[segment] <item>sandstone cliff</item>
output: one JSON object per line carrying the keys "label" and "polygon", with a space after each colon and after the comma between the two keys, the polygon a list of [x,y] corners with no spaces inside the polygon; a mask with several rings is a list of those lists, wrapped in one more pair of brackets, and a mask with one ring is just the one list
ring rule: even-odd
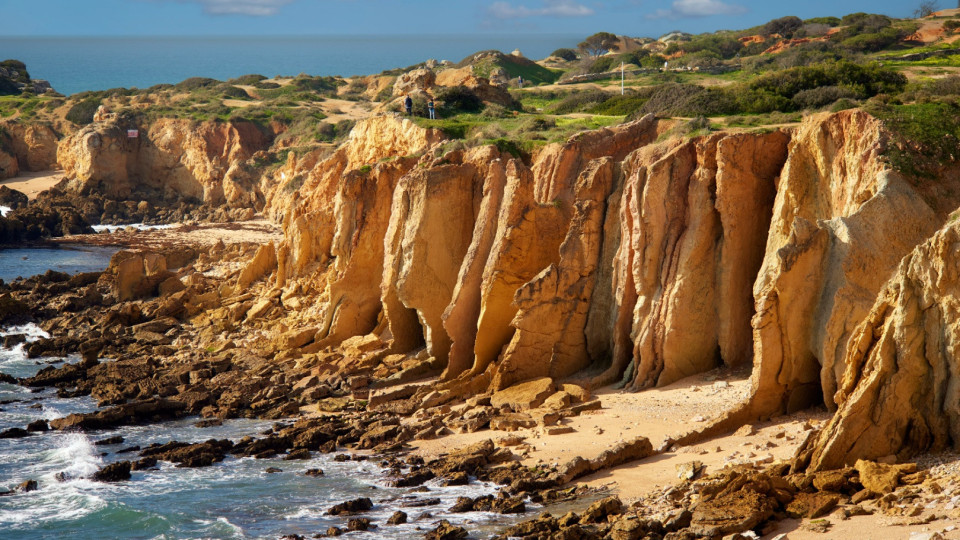
{"label": "sandstone cliff", "polygon": [[960,225],[955,220],[909,254],[900,264],[895,275],[883,288],[866,317],[853,329],[842,363],[845,367],[836,397],[839,409],[812,447],[811,468],[817,470],[851,465],[858,459],[877,459],[892,455],[905,458],[924,450],[942,450],[960,445],[960,367],[958,363],[960,296]]}
{"label": "sandstone cliff", "polygon": [[[499,154],[493,147],[444,152],[439,136],[387,116],[372,120],[330,158],[314,163],[304,184],[284,214],[287,240],[278,248],[278,284],[286,305],[310,306],[318,327],[312,350],[344,343],[343,356],[357,355],[352,373],[370,372],[390,355],[422,361],[444,370],[440,383],[403,397],[426,406],[544,376],[561,379],[589,374],[595,387],[623,379],[633,390],[660,385],[719,366],[753,365],[751,401],[734,411],[717,429],[819,403],[833,407],[838,382],[852,363],[846,344],[903,256],[934,232],[956,200],[931,207],[929,193],[890,169],[882,158],[887,136],[879,122],[861,111],[811,116],[794,132],[718,134],[658,142],[655,118],[575,136],[565,143],[548,146],[526,161]],[[387,132],[390,143],[374,143]]]}
{"label": "sandstone cliff", "polygon": [[[69,181],[68,189],[83,194],[95,193],[111,199],[127,199],[135,193],[142,197],[151,195],[161,201],[186,200],[235,208],[263,209],[265,198],[259,186],[259,175],[245,169],[246,161],[256,153],[269,147],[272,136],[249,122],[216,123],[212,122],[193,123],[185,120],[161,119],[145,128],[119,120],[91,124],[64,138],[59,144],[57,158]],[[138,129],[137,137],[128,137],[127,129]]]}
{"label": "sandstone cliff", "polygon": [[780,180],[763,263],[754,288],[757,313],[753,321],[754,349],[753,395],[750,416],[767,416],[821,403],[834,408],[834,393],[845,368],[842,357],[855,326],[868,314],[874,299],[903,256],[936,230],[945,217],[929,207],[915,185],[890,169],[880,157],[887,140],[879,122],[865,113],[855,111],[811,118],[796,132]]}
{"label": "sandstone cliff", "polygon": [[[714,431],[819,403],[842,410],[816,448],[815,468],[954,443],[953,423],[934,420],[944,401],[929,395],[952,379],[942,374],[918,402],[875,405],[877,385],[919,384],[908,367],[890,371],[880,383],[861,367],[890,361],[881,352],[935,361],[936,349],[920,354],[904,336],[922,330],[909,316],[891,316],[915,300],[903,297],[909,281],[927,306],[950,301],[941,280],[918,284],[920,262],[900,266],[901,284],[884,287],[906,255],[932,235],[960,202],[949,178],[934,187],[892,171],[883,157],[888,137],[879,121],[860,110],[808,116],[797,129],[761,133],[715,133],[701,137],[658,140],[663,125],[654,118],[576,135],[521,158],[487,147],[451,149],[442,133],[388,114],[360,121],[344,144],[331,152],[288,153],[286,161],[267,172],[249,159],[270,144],[270,137],[248,124],[199,124],[161,120],[131,140],[118,122],[94,124],[64,139],[59,157],[76,192],[100,191],[121,198],[144,189],[166,199],[194,199],[208,204],[261,210],[283,223],[284,241],[261,247],[246,269],[218,292],[223,297],[255,291],[236,320],[275,333],[277,359],[302,358],[328,377],[374,376],[398,383],[428,372],[441,375],[435,385],[398,393],[410,406],[427,406],[541,377],[587,381],[598,387],[620,381],[635,390],[662,385],[720,366],[752,366],[752,397],[713,427]],[[949,250],[925,247],[909,256],[941,271]],[[897,406],[908,416],[889,422],[867,421],[871,411]],[[864,429],[882,430],[886,445],[867,447],[855,435]],[[944,316],[922,327],[928,333],[950,323]],[[942,232],[926,246],[946,245],[950,233]],[[877,350],[871,342],[902,326]]]}
{"label": "sandstone cliff", "polygon": [[57,163],[56,156],[58,141],[57,133],[50,126],[35,124],[24,124],[16,122],[5,122],[0,125],[0,179],[14,177],[22,171],[44,171],[54,168]]}

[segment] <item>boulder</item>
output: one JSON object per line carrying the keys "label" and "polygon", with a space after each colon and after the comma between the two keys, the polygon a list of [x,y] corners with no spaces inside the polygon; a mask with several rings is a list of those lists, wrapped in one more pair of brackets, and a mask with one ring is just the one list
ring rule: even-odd
{"label": "boulder", "polygon": [[115,482],[128,480],[132,477],[130,473],[132,466],[131,462],[127,461],[121,461],[106,466],[102,468],[93,475],[92,479],[96,481],[105,482]]}
{"label": "boulder", "polygon": [[552,379],[547,376],[520,383],[494,393],[491,398],[491,406],[498,408],[506,406],[517,412],[539,407],[545,400],[555,392],[556,388]]}

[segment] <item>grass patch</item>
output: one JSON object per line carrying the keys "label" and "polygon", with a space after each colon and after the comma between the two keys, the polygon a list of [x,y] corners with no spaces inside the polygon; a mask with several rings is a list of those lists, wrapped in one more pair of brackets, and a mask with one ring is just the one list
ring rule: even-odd
{"label": "grass patch", "polygon": [[920,103],[900,105],[871,103],[864,109],[882,121],[884,125],[893,135],[893,140],[887,149],[885,154],[893,168],[908,176],[927,178],[935,178],[941,166],[957,160],[957,149],[960,144],[960,106],[956,101]]}

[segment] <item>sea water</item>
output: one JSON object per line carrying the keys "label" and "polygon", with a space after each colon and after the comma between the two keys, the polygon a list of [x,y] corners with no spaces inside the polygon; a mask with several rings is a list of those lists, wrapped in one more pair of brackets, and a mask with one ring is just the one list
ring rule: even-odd
{"label": "sea water", "polygon": [[54,247],[0,248],[0,279],[8,282],[20,277],[26,278],[45,273],[48,269],[71,274],[86,272],[102,271],[108,266],[111,256],[120,248],[107,246],[96,246],[76,244],[64,244]]}
{"label": "sea water", "polygon": [[161,83],[176,83],[190,77],[207,77],[223,80],[254,73],[270,77],[278,75],[293,76],[298,74],[347,76],[375,74],[385,70],[405,67],[432,59],[457,62],[478,51],[494,49],[509,53],[518,48],[528,59],[544,58],[557,48],[574,47],[582,36],[559,34],[518,34],[447,35],[293,36],[194,37],[0,37],[0,56],[24,61],[32,78],[48,80],[56,91],[68,95],[83,91],[126,87],[146,88]]}
{"label": "sea water", "polygon": [[[452,514],[447,511],[459,497],[495,493],[496,486],[474,482],[469,486],[441,487],[435,480],[426,484],[430,492],[421,493],[409,488],[392,488],[374,458],[368,461],[334,462],[332,454],[318,454],[306,461],[230,457],[207,468],[179,468],[161,461],[158,470],[134,471],[130,481],[114,483],[95,482],[88,478],[102,466],[118,460],[137,460],[136,452],[117,454],[124,447],[173,441],[198,442],[213,438],[237,440],[248,435],[257,436],[274,423],[247,419],[226,420],[221,427],[196,428],[196,418],[85,433],[44,432],[23,439],[0,439],[0,491],[9,490],[29,479],[40,483],[37,491],[0,497],[0,538],[8,539],[258,538],[275,538],[287,534],[312,535],[325,532],[331,526],[345,527],[346,518],[325,515],[325,511],[337,502],[369,496],[375,507],[364,515],[379,525],[372,538],[419,538],[441,518],[465,527],[479,538],[534,514],[506,516],[483,512]],[[35,390],[0,382],[0,430],[96,409],[96,404],[90,397],[62,399],[51,389]],[[12,348],[0,348],[0,371],[17,377],[28,377],[50,363],[76,362],[78,357],[27,359],[22,343]],[[26,334],[28,341],[48,336],[34,324],[0,330],[0,335]],[[411,523],[397,526],[386,525],[387,518],[397,510],[407,511]],[[420,508],[404,508],[403,503],[427,498],[440,498],[441,504]],[[125,441],[112,445],[95,445],[96,440],[121,435]],[[320,478],[303,475],[308,468],[321,468],[326,474]],[[414,521],[428,511],[434,516]],[[269,467],[279,468],[281,472],[267,473]]]}

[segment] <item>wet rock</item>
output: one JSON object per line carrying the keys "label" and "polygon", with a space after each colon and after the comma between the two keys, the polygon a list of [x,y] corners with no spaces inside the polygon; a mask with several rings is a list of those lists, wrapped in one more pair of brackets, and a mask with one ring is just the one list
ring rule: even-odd
{"label": "wet rock", "polygon": [[338,515],[353,514],[363,512],[373,508],[373,504],[370,498],[358,498],[337,504],[328,509],[327,513],[330,515]]}
{"label": "wet rock", "polygon": [[115,436],[99,440],[93,443],[98,446],[105,445],[109,445],[120,444],[124,442],[124,438],[121,436]]}
{"label": "wet rock", "polygon": [[27,480],[16,486],[13,492],[20,493],[25,493],[37,490],[39,486],[37,480]]}
{"label": "wet rock", "polygon": [[413,508],[421,508],[423,507],[439,505],[442,501],[438,498],[429,498],[425,499],[417,499],[408,501],[404,501],[401,505],[402,507]]}
{"label": "wet rock", "polygon": [[316,468],[310,468],[310,469],[305,470],[304,475],[310,477],[320,477],[324,476],[324,472],[320,469]]}
{"label": "wet rock", "polygon": [[449,508],[448,511],[454,513],[463,513],[472,511],[473,509],[474,500],[470,497],[460,496],[452,507]]}
{"label": "wet rock", "polygon": [[105,482],[115,482],[127,480],[131,479],[131,473],[132,465],[130,461],[121,461],[106,466],[102,468],[93,475],[92,479],[96,481]]}
{"label": "wet rock", "polygon": [[468,531],[464,528],[455,526],[451,524],[446,520],[441,520],[437,527],[428,532],[425,536],[425,540],[462,540],[468,538]]}
{"label": "wet rock", "polygon": [[267,467],[264,472],[268,474],[280,473],[284,471],[281,469],[274,467]]}
{"label": "wet rock", "polygon": [[132,425],[155,422],[177,418],[183,415],[185,409],[184,405],[171,400],[160,398],[152,398],[147,400],[120,405],[90,413],[71,414],[63,418],[51,420],[49,425],[55,430],[69,430],[73,429],[84,430],[107,429],[124,425]]}
{"label": "wet rock", "polygon": [[140,457],[150,457],[160,460],[176,463],[178,467],[193,468],[210,466],[214,463],[222,461],[235,445],[229,440],[225,439],[219,440],[212,439],[204,442],[191,444],[176,441],[164,444],[149,447],[141,451]]}
{"label": "wet rock", "polygon": [[432,470],[426,468],[422,468],[411,472],[398,479],[393,482],[394,487],[411,487],[418,486],[432,479],[436,476]]}
{"label": "wet rock", "polygon": [[311,452],[306,449],[298,449],[290,452],[282,459],[287,460],[306,460],[311,458]]}
{"label": "wet rock", "polygon": [[30,310],[28,305],[15,298],[9,293],[0,294],[0,323],[12,323],[24,321],[29,314]]}
{"label": "wet rock", "polygon": [[27,437],[33,435],[28,430],[21,428],[16,427],[14,428],[10,428],[1,432],[0,433],[0,439],[7,439],[22,438]]}
{"label": "wet rock", "polygon": [[398,525],[407,523],[407,519],[408,517],[406,513],[401,511],[396,511],[387,521],[387,525]]}
{"label": "wet rock", "polygon": [[326,534],[327,537],[337,537],[342,535],[343,534],[343,530],[338,527],[332,526],[327,529]]}
{"label": "wet rock", "polygon": [[151,469],[157,466],[158,460],[152,457],[148,457],[146,458],[142,458],[134,463],[132,469],[137,471]]}
{"label": "wet rock", "polygon": [[369,518],[352,518],[348,520],[347,527],[347,531],[366,531],[377,528],[376,527]]}
{"label": "wet rock", "polygon": [[468,475],[462,472],[455,472],[450,475],[446,477],[442,480],[442,486],[460,486],[469,484],[469,479]]}

